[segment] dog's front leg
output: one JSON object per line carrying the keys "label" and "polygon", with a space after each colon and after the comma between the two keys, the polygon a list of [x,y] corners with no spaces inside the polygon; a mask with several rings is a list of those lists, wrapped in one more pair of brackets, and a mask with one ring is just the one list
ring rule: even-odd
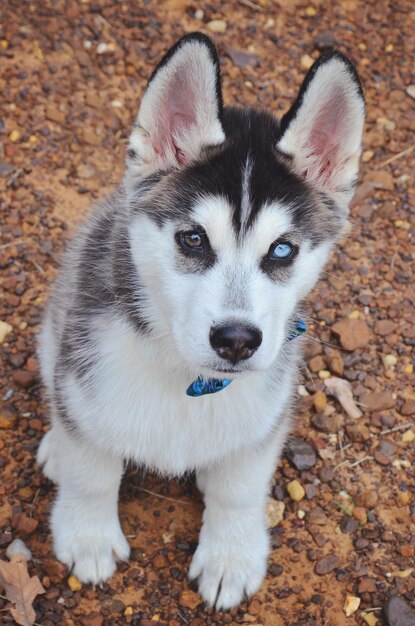
{"label": "dog's front leg", "polygon": [[82,582],[98,583],[107,579],[114,573],[117,559],[127,560],[129,555],[129,547],[120,526],[117,508],[119,486],[123,470],[122,460],[114,457],[81,440],[77,440],[77,435],[69,435],[58,425],[54,425],[53,442],[55,449],[48,452],[54,455],[57,465],[55,479],[58,484],[58,496],[53,506],[51,524],[55,551],[58,558],[67,565]]}
{"label": "dog's front leg", "polygon": [[198,474],[198,485],[204,493],[205,509],[198,547],[192,561],[189,574],[190,579],[198,578],[199,592],[207,603],[219,609],[228,609],[235,606],[258,590],[266,573],[269,539],[266,525],[265,506],[271,480],[277,458],[285,441],[288,424],[286,423],[265,442],[255,448],[242,450],[212,468]]}

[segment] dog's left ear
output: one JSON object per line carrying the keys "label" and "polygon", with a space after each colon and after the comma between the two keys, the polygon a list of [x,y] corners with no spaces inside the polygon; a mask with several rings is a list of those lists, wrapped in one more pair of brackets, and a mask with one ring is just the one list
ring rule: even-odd
{"label": "dog's left ear", "polygon": [[222,101],[218,55],[212,41],[206,36],[200,33],[194,33],[185,36],[165,55],[151,77],[143,97],[137,119],[130,137],[127,163],[129,168],[143,174],[185,165],[197,159],[203,147],[222,143],[225,137],[221,123]]}
{"label": "dog's left ear", "polygon": [[281,120],[281,135],[277,145],[278,149],[291,157],[294,170],[319,191],[332,195],[339,203],[347,205],[352,195],[357,178],[365,111],[363,92],[357,73],[350,61],[339,52],[333,52],[322,56],[311,68],[303,83],[296,101],[293,106]]}

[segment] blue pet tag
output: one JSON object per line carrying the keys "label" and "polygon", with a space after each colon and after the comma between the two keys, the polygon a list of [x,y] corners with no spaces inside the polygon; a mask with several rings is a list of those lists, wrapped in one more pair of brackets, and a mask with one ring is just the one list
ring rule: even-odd
{"label": "blue pet tag", "polygon": [[[198,397],[205,395],[216,393],[224,389],[231,384],[232,380],[230,379],[220,379],[210,378],[205,380],[200,376],[194,381],[193,381],[186,391],[187,396]],[[290,329],[288,336],[288,340],[294,339],[306,331],[306,323],[301,319],[297,319],[295,322],[295,329]]]}

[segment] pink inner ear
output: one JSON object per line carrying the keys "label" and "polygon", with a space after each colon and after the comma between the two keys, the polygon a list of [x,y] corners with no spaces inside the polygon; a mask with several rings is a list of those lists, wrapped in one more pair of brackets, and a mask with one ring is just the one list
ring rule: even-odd
{"label": "pink inner ear", "polygon": [[306,145],[312,158],[313,164],[306,174],[311,177],[320,181],[320,183],[329,183],[332,174],[339,164],[339,159],[340,143],[342,139],[342,124],[344,121],[344,111],[345,99],[340,97],[336,102],[330,101],[324,106],[315,120]]}
{"label": "pink inner ear", "polygon": [[174,153],[179,164],[186,164],[187,160],[186,152],[182,146],[177,146],[177,138],[186,137],[186,133],[190,132],[191,127],[197,123],[195,104],[195,90],[199,87],[192,82],[192,76],[185,73],[185,68],[180,68],[171,78],[164,97],[160,112],[156,142],[155,148],[158,153],[164,155],[170,151]]}

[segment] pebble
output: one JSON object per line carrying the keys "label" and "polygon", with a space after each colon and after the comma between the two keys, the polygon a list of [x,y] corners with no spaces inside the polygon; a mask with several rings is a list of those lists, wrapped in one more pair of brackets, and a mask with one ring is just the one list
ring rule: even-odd
{"label": "pebble", "polygon": [[394,366],[397,364],[398,360],[396,356],[392,354],[389,354],[382,357],[385,366],[389,367]]}
{"label": "pebble", "polygon": [[359,525],[358,521],[347,515],[345,515],[341,518],[340,523],[340,528],[342,533],[346,534],[350,534],[354,533],[358,529]]}
{"label": "pebble", "polygon": [[394,191],[394,178],[390,172],[378,170],[379,171],[372,171],[369,176],[368,181],[372,183],[377,189],[382,189],[388,191]]}
{"label": "pebble", "polygon": [[7,337],[11,332],[12,330],[12,326],[6,322],[0,321],[0,344],[2,344]]}
{"label": "pebble", "polygon": [[349,319],[349,318],[340,321],[333,325],[332,328],[333,333],[338,336],[342,347],[350,351],[367,346],[371,336],[368,326],[364,320],[354,319]]}
{"label": "pebble", "polygon": [[363,507],[367,509],[373,509],[377,505],[378,501],[378,493],[374,490],[367,490],[356,495],[355,500],[355,504],[358,506]]}
{"label": "pebble", "polygon": [[82,587],[81,583],[75,575],[72,575],[68,577],[68,585],[71,590],[71,591],[75,592],[76,591],[80,591]]}
{"label": "pebble", "polygon": [[404,416],[410,416],[415,414],[415,399],[413,400],[407,400],[402,407],[401,411],[399,412]]}
{"label": "pebble", "polygon": [[347,595],[343,609],[347,617],[349,617],[354,613],[356,612],[360,605],[361,601],[359,597]]}
{"label": "pebble", "polygon": [[409,85],[406,89],[406,92],[411,98],[415,99],[415,84],[411,84],[413,85]]}
{"label": "pebble", "polygon": [[404,433],[403,434],[401,439],[403,443],[412,443],[415,439],[415,433],[411,428]]}
{"label": "pebble", "polygon": [[359,522],[359,524],[364,525],[367,523],[367,515],[366,510],[362,507],[355,507],[353,510],[353,518]]}
{"label": "pebble", "polygon": [[34,532],[38,526],[39,522],[35,519],[24,514],[19,514],[12,519],[12,525],[16,530],[20,534],[24,535],[28,535]]}
{"label": "pebble", "polygon": [[195,609],[201,604],[202,600],[199,594],[191,590],[185,590],[180,594],[179,604],[182,606],[191,610]]}
{"label": "pebble", "polygon": [[328,518],[322,508],[317,506],[307,513],[307,523],[322,526],[326,526],[329,522]]}
{"label": "pebble", "polygon": [[391,596],[388,600],[384,608],[384,614],[387,626],[415,626],[415,610],[408,605],[402,597],[396,596]]}
{"label": "pebble", "polygon": [[211,32],[216,33],[223,33],[226,31],[227,27],[227,23],[225,20],[219,19],[216,19],[212,20],[207,23],[207,27]]}
{"label": "pebble", "polygon": [[327,404],[327,398],[324,392],[323,391],[318,389],[314,396],[313,401],[314,406],[315,410],[319,413],[319,412],[323,411]]}
{"label": "pebble", "polygon": [[295,468],[301,471],[311,469],[315,464],[317,460],[316,453],[311,445],[303,439],[296,437],[291,437],[288,441],[285,453],[286,456]]}
{"label": "pebble", "polygon": [[292,480],[294,481],[289,482],[287,486],[287,490],[289,495],[291,499],[292,500],[296,502],[301,501],[304,497],[305,495],[305,491],[301,483],[297,480]]}
{"label": "pebble", "polygon": [[285,508],[284,502],[269,498],[266,504],[266,513],[267,527],[268,529],[276,527],[282,520]]}
{"label": "pebble", "polygon": [[36,377],[34,373],[24,370],[20,370],[13,373],[12,378],[13,382],[18,386],[24,389],[28,389],[35,383]]}
{"label": "pebble", "polygon": [[16,416],[14,412],[10,409],[6,407],[5,406],[2,410],[1,408],[0,417],[0,429],[5,429],[12,428],[14,425],[16,421]]}
{"label": "pebble", "polygon": [[326,370],[321,370],[318,374],[319,378],[322,380],[324,380],[330,377],[331,375],[330,371]]}
{"label": "pebble", "polygon": [[21,539],[16,539],[10,543],[6,550],[6,554],[7,558],[11,559],[12,555],[17,554],[22,555],[26,561],[32,560],[32,554],[25,544]]}
{"label": "pebble", "polygon": [[326,51],[332,49],[336,44],[336,40],[334,34],[330,31],[323,31],[318,33],[315,38],[314,43],[317,49],[321,51]]}
{"label": "pebble", "polygon": [[328,555],[317,561],[315,568],[315,573],[319,575],[325,575],[331,572],[335,569],[341,565],[338,558],[334,553],[329,553]]}
{"label": "pebble", "polygon": [[375,334],[382,336],[386,336],[390,334],[395,331],[396,327],[396,325],[393,321],[389,320],[377,320],[374,325],[373,329]]}
{"label": "pebble", "polygon": [[362,161],[366,163],[367,162],[368,162],[372,159],[374,155],[374,151],[372,150],[367,150],[363,152],[362,157]]}
{"label": "pebble", "polygon": [[363,409],[369,412],[380,411],[393,408],[395,405],[395,400],[391,392],[383,391],[385,392],[371,392],[363,394],[360,398],[360,403]]}
{"label": "pebble", "polygon": [[326,365],[324,358],[320,355],[315,355],[317,356],[312,357],[308,363],[308,366],[312,373],[318,373],[320,370],[325,369]]}
{"label": "pebble", "polygon": [[19,131],[15,129],[16,130],[11,131],[10,135],[9,133],[9,138],[12,143],[15,143],[19,141],[20,137],[20,133]]}
{"label": "pebble", "polygon": [[302,69],[306,70],[310,69],[313,64],[314,64],[314,60],[310,55],[306,54],[301,57],[300,64]]}
{"label": "pebble", "polygon": [[374,612],[363,612],[362,611],[361,616],[364,622],[369,626],[374,626],[378,623],[378,619],[375,614]]}

